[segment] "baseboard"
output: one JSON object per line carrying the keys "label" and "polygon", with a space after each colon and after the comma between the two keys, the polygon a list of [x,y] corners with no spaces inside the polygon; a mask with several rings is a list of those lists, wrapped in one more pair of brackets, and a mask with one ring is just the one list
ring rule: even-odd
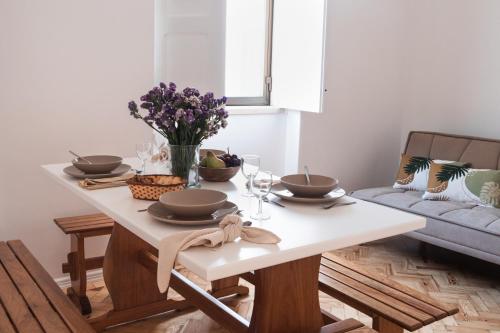
{"label": "baseboard", "polygon": [[[102,273],[102,269],[95,269],[97,270],[92,270],[87,272],[87,281],[90,282],[101,280],[102,280],[103,276]],[[62,290],[71,286],[71,281],[70,279],[69,274],[63,277],[54,279],[55,281]]]}

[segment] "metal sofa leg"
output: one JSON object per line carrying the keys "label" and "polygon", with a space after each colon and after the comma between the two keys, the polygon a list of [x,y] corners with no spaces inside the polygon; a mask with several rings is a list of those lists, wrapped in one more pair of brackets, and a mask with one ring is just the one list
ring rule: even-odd
{"label": "metal sofa leg", "polygon": [[424,262],[427,263],[428,261],[429,244],[425,243],[427,242],[420,241],[419,244],[419,253]]}

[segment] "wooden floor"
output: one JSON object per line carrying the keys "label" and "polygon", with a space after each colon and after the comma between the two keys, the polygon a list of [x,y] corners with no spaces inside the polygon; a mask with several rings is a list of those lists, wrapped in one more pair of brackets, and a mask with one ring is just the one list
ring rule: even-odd
{"label": "wooden floor", "polygon": [[[442,249],[431,248],[429,262],[424,262],[418,252],[418,242],[404,236],[337,251],[336,253],[365,267],[380,272],[400,282],[430,295],[442,301],[457,304],[461,310],[459,314],[423,328],[417,332],[500,333],[500,266],[496,266]],[[227,332],[199,311],[165,314],[134,323],[111,329],[109,332],[120,333],[156,333]],[[371,319],[351,308],[321,293],[320,298],[322,307],[342,318],[355,318],[370,326]],[[91,282],[89,294],[94,308],[93,316],[100,314],[110,307],[110,301],[103,281]],[[231,299],[227,303],[248,319],[252,310],[252,295],[238,299]],[[192,274],[185,272],[192,280],[208,288],[206,283]]]}

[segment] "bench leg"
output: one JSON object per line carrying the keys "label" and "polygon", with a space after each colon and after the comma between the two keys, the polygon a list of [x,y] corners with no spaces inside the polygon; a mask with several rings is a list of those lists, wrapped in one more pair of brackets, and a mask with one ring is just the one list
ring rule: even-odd
{"label": "bench leg", "polygon": [[90,314],[92,310],[91,307],[90,302],[86,294],[87,286],[87,282],[85,254],[84,238],[77,234],[72,234],[70,247],[71,251],[68,255],[68,262],[71,267],[70,274],[71,282],[71,286],[67,291],[67,295],[80,310],[83,315]]}
{"label": "bench leg", "polygon": [[381,333],[403,333],[404,329],[398,325],[382,317],[377,316],[373,318],[372,328],[378,332]]}

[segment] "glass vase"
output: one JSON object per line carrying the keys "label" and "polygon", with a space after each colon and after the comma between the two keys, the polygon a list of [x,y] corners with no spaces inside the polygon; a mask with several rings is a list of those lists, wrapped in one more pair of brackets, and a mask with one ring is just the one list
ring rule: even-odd
{"label": "glass vase", "polygon": [[170,169],[171,174],[177,176],[181,177],[187,181],[187,187],[199,187],[199,172],[198,170],[200,158],[200,145],[169,145],[171,166]]}

